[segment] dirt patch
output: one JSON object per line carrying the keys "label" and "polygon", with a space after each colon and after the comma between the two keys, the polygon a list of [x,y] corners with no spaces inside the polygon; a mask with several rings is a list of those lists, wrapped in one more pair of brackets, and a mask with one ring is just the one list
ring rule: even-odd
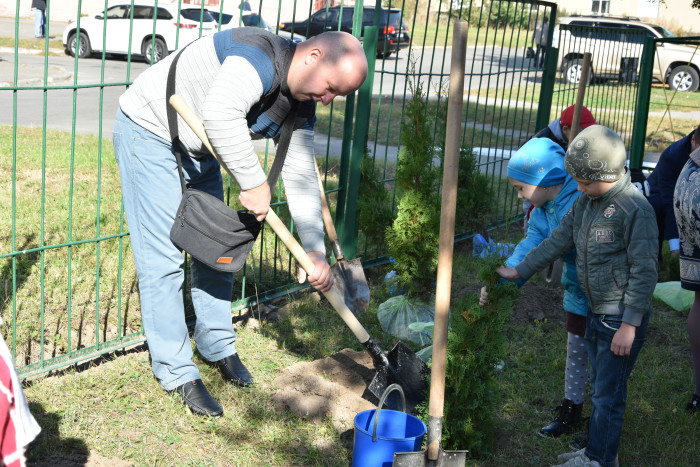
{"label": "dirt patch", "polygon": [[273,395],[273,400],[279,409],[290,411],[313,422],[317,422],[329,417],[337,430],[341,433],[353,428],[353,420],[357,413],[375,408],[376,404],[366,399],[373,397],[366,390],[374,375],[374,367],[370,356],[365,352],[354,351],[350,349],[345,349],[329,357],[311,362],[299,362],[283,370],[272,383],[277,389]]}
{"label": "dirt patch", "polygon": [[[316,422],[330,418],[337,430],[342,433],[352,429],[354,416],[359,412],[376,408],[376,399],[366,390],[374,375],[374,368],[370,356],[365,352],[345,349],[329,357],[311,362],[299,362],[283,370],[273,382],[275,389],[273,400],[280,410],[288,410],[312,422]],[[562,306],[563,292],[561,288],[547,287],[533,282],[524,284],[513,312],[512,317],[522,323],[532,324],[536,321],[565,324],[565,314]]]}
{"label": "dirt patch", "polygon": [[553,287],[543,286],[534,282],[528,282],[520,289],[520,295],[512,313],[512,318],[521,323],[534,323],[534,321],[565,324],[566,316],[563,307],[563,289]]}

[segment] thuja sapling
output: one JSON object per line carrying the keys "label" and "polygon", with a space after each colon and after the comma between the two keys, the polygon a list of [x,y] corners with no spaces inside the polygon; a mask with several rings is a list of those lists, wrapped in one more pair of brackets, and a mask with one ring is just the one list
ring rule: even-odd
{"label": "thuja sapling", "polygon": [[[492,255],[480,260],[478,277],[481,284],[486,284],[489,295],[488,304],[482,308],[479,304],[479,295],[468,294],[454,301],[451,307],[450,324],[448,335],[444,417],[443,422],[443,445],[446,450],[468,449],[471,456],[480,457],[492,453],[495,443],[495,419],[498,391],[495,372],[506,356],[507,342],[504,332],[505,324],[511,313],[517,289],[513,284],[500,281],[495,269],[503,264],[504,256]],[[427,415],[427,407],[421,407],[422,415]]]}

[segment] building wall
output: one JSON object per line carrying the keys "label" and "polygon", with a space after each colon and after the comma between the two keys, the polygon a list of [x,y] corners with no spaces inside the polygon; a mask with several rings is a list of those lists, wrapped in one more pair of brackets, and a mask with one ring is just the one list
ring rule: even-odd
{"label": "building wall", "polygon": [[[700,35],[700,10],[691,8],[691,0],[667,0],[663,3],[646,0],[610,0],[610,16],[626,16],[637,17],[648,22],[661,25],[684,35]],[[567,14],[591,14],[592,0],[552,0],[561,9],[565,9]]]}

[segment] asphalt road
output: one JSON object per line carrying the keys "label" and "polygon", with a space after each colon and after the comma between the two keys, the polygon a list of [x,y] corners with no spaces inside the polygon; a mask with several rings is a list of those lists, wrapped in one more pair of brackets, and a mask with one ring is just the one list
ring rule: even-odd
{"label": "asphalt road", "polygon": [[[132,81],[148,66],[139,57],[134,57],[129,67],[125,59],[107,56],[103,71],[100,53],[79,61],[69,56],[51,56],[47,58],[20,53],[16,58],[12,49],[0,50],[0,105],[5,109],[17,109],[17,121],[20,125],[42,126],[44,117],[44,101],[46,101],[46,119],[48,128],[71,130],[74,123],[69,118],[74,112],[76,133],[96,134],[100,115],[104,135],[109,136],[113,118],[118,108],[118,98],[125,88],[127,82]],[[448,82],[451,52],[449,48],[412,49],[410,60],[407,48],[384,60],[377,60],[373,84],[373,95],[402,95],[408,88],[405,77],[408,71],[417,70],[422,77],[425,90],[434,93]],[[523,58],[515,50],[489,47],[471,48],[467,52],[467,74],[464,88],[491,86],[506,86],[515,81],[539,79],[536,72],[519,73],[515,71],[523,66]],[[33,38],[33,21],[28,19],[0,18],[0,29],[14,37],[16,26],[19,38]],[[42,87],[45,82],[51,89],[47,92],[23,89],[16,93],[7,88],[13,87],[16,72],[18,87]],[[50,35],[59,39],[66,24],[58,22],[50,24]],[[13,112],[2,112],[0,123],[14,122]],[[96,86],[71,90],[76,86]],[[55,87],[66,87],[57,91]]]}

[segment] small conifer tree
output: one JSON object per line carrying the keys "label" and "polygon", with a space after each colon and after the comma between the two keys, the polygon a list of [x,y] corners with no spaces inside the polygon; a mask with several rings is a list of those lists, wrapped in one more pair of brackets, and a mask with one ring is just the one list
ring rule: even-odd
{"label": "small conifer tree", "polygon": [[468,449],[473,456],[478,457],[492,453],[495,443],[495,418],[498,389],[494,373],[498,364],[506,357],[507,343],[504,330],[506,321],[510,316],[517,291],[515,284],[502,282],[494,270],[503,264],[505,257],[498,255],[493,255],[483,260],[479,267],[479,281],[487,286],[488,302],[484,307],[479,305],[479,295],[468,294],[455,301],[452,306],[448,336],[443,436],[444,449]]}
{"label": "small conifer tree", "polygon": [[413,97],[406,103],[405,118],[401,124],[403,145],[398,158],[398,165],[395,180],[397,187],[397,215],[392,225],[387,228],[386,237],[390,254],[396,261],[394,267],[399,281],[409,297],[419,297],[428,295],[432,292],[436,274],[439,233],[440,201],[438,190],[439,171],[432,162],[435,154],[432,135],[435,122],[428,111],[429,104],[421,83],[418,79],[408,82]]}

